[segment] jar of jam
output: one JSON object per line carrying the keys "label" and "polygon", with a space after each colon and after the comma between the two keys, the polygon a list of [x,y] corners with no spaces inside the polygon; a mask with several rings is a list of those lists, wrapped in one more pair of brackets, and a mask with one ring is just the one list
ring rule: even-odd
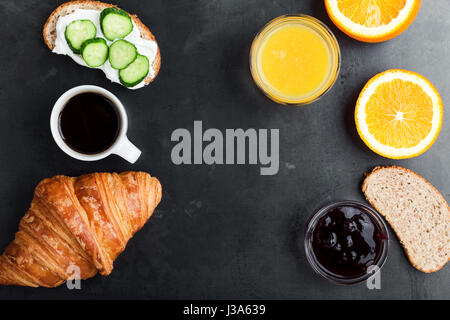
{"label": "jar of jam", "polygon": [[305,250],[308,261],[314,270],[320,275],[333,282],[340,284],[355,284],[366,280],[372,275],[370,266],[382,267],[386,259],[389,245],[389,238],[386,225],[382,217],[374,210],[364,204],[354,201],[341,201],[322,207],[311,217],[307,225],[305,236]]}

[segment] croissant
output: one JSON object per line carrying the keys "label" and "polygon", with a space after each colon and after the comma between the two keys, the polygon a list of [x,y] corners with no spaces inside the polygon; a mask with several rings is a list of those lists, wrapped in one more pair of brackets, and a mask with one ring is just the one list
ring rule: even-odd
{"label": "croissant", "polygon": [[87,279],[97,274],[108,275],[112,272],[114,260],[125,248],[128,241],[149,219],[162,197],[162,187],[157,179],[144,172],[125,172],[120,174],[112,173],[93,173],[74,178],[62,176],[42,180],[36,188],[30,208],[21,220],[14,240],[6,249],[0,259],[0,285],[16,285],[34,287],[56,287],[73,277],[73,268],[77,266],[80,279]]}

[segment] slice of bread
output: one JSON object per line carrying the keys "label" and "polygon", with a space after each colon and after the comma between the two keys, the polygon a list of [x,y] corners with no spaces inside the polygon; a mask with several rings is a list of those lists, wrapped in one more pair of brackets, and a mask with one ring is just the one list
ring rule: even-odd
{"label": "slice of bread", "polygon": [[377,167],[366,177],[362,185],[362,190],[367,200],[379,213],[383,215],[394,230],[405,250],[411,264],[420,271],[428,273],[441,269],[450,259],[450,212],[448,204],[442,195],[426,180],[418,174],[408,169],[396,166]]}
{"label": "slice of bread", "polygon": [[[76,0],[74,1],[70,1],[62,4],[51,13],[44,26],[43,31],[43,35],[44,41],[50,50],[54,50],[57,35],[56,34],[56,28],[58,20],[61,17],[70,14],[79,9],[102,10],[109,7],[116,7],[118,6],[97,1],[85,0]],[[136,15],[129,14],[131,18],[139,29],[141,34],[141,37],[148,40],[152,40],[156,42],[154,35],[150,31],[141,21]],[[155,72],[153,77],[149,75],[144,79],[146,86],[156,78],[159,71],[161,63],[161,59],[159,47],[158,46],[156,57],[152,65]]]}

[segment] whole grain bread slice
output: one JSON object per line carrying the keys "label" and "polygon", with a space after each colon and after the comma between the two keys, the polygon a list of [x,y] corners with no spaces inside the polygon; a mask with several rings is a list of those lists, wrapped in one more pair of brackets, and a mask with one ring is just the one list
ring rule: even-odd
{"label": "whole grain bread slice", "polygon": [[[118,7],[116,6],[98,1],[86,0],[77,0],[64,3],[59,6],[51,13],[44,26],[43,33],[44,42],[50,50],[54,50],[56,38],[56,28],[58,20],[61,17],[70,14],[79,9],[102,10],[109,7]],[[141,21],[136,15],[129,14],[131,18],[139,29],[142,38],[155,41],[156,42],[155,36],[150,31]],[[157,53],[152,65],[155,72],[153,76],[149,75],[144,79],[146,85],[153,81],[156,77],[160,69],[161,61],[159,46],[157,46]]]}
{"label": "whole grain bread slice", "polygon": [[438,271],[450,260],[450,212],[448,204],[440,192],[431,185],[428,181],[418,174],[408,169],[397,166],[388,167],[376,167],[371,173],[367,175],[362,185],[362,190],[367,200],[378,212],[384,216],[393,229],[404,248],[411,264],[420,271],[428,273]]}

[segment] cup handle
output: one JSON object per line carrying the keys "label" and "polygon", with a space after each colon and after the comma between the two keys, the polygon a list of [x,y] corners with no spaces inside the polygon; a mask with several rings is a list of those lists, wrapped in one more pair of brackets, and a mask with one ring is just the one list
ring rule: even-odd
{"label": "cup handle", "polygon": [[138,159],[140,156],[142,152],[132,143],[131,143],[127,137],[123,137],[116,147],[112,153],[117,155],[123,158],[129,162],[131,163],[135,163]]}

